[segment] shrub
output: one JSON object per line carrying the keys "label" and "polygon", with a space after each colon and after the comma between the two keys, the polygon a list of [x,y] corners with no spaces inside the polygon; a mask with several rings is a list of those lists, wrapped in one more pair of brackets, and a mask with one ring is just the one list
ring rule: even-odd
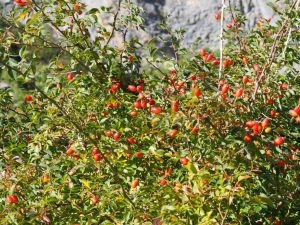
{"label": "shrub", "polygon": [[[222,39],[220,50],[211,53],[209,49],[196,50],[182,47],[179,42],[183,34],[182,30],[173,31],[166,21],[162,21],[161,26],[169,36],[165,41],[171,45],[173,57],[156,48],[158,38],[143,44],[136,38],[128,39],[127,30],[143,29],[142,9],[127,1],[119,1],[115,9],[106,7],[87,9],[85,5],[73,0],[19,0],[9,14],[0,16],[5,27],[1,29],[1,61],[3,72],[7,72],[11,78],[26,87],[24,101],[18,105],[12,89],[1,90],[1,190],[0,221],[4,224],[122,224],[273,224],[296,224],[299,220],[299,125],[300,106],[299,97],[299,71],[296,65],[299,61],[299,35],[296,29],[299,25],[299,1],[295,1],[279,10],[273,6],[281,18],[275,23],[270,23],[270,19],[260,19],[254,31],[244,31],[243,26],[245,19],[230,7],[226,10],[222,7],[216,22],[216,27],[224,23],[224,15],[233,21],[222,30],[222,37],[227,40],[224,46]],[[110,44],[115,35],[121,36],[123,41],[120,46]],[[113,22],[106,27],[102,22],[103,16],[111,16]],[[11,49],[19,48],[17,58]]]}

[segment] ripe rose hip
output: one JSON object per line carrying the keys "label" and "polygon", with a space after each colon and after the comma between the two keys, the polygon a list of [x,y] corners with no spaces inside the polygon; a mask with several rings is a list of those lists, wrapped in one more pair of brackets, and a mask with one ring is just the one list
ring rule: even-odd
{"label": "ripe rose hip", "polygon": [[136,179],[132,182],[131,187],[132,189],[136,188],[138,186],[139,182],[139,181],[140,180]]}
{"label": "ripe rose hip", "polygon": [[120,88],[120,84],[113,84],[111,88],[112,91],[116,91]]}
{"label": "ripe rose hip", "polygon": [[300,106],[298,106],[294,108],[295,112],[299,115],[300,115]]}
{"label": "ripe rose hip", "polygon": [[274,145],[277,146],[279,146],[283,144],[284,142],[284,138],[282,137],[277,137],[274,141]]}
{"label": "ripe rose hip", "polygon": [[205,61],[208,62],[212,60],[213,58],[213,54],[211,52],[210,54],[206,56]]}
{"label": "ripe rose hip", "polygon": [[113,137],[115,141],[119,141],[121,137],[121,133],[115,133],[113,136]]}
{"label": "ripe rose hip", "polygon": [[134,101],[134,107],[137,109],[141,109],[142,107],[141,102],[136,101],[135,103]]}
{"label": "ripe rose hip", "polygon": [[131,137],[132,138],[128,138],[128,142],[131,144],[134,144],[135,143],[135,139]]}
{"label": "ripe rose hip", "polygon": [[137,115],[137,111],[131,111],[130,114],[131,117],[136,117]]}
{"label": "ripe rose hip", "polygon": [[99,198],[97,196],[93,196],[91,199],[91,204],[95,205],[96,204],[99,202]]}
{"label": "ripe rose hip", "polygon": [[68,155],[71,155],[75,152],[74,149],[70,148],[66,151],[67,156]]}
{"label": "ripe rose hip", "polygon": [[284,83],[280,85],[280,89],[283,90],[288,90],[288,84]]}
{"label": "ripe rose hip", "polygon": [[215,65],[219,65],[220,63],[221,62],[217,59],[213,60],[212,64]]}
{"label": "ripe rose hip", "polygon": [[222,90],[221,90],[223,94],[227,93],[229,90],[229,85],[226,83],[225,83],[222,88]]}
{"label": "ripe rose hip", "polygon": [[185,156],[184,158],[182,158],[180,159],[180,163],[183,165],[187,165],[189,161]]}
{"label": "ripe rose hip", "polygon": [[137,152],[136,153],[136,157],[138,158],[142,158],[143,154],[143,153],[139,151]]}
{"label": "ripe rose hip", "polygon": [[139,93],[143,92],[143,86],[139,85],[137,86],[137,90]]}
{"label": "ripe rose hip", "polygon": [[163,186],[167,185],[167,181],[164,179],[160,181],[160,184]]}
{"label": "ripe rose hip", "polygon": [[243,84],[247,84],[249,80],[248,76],[243,76],[242,80]]}
{"label": "ripe rose hip", "polygon": [[194,92],[195,97],[199,98],[201,95],[201,90],[197,88],[196,89],[195,87]]}
{"label": "ripe rose hip", "polygon": [[200,52],[200,53],[202,57],[206,56],[206,50],[205,49],[201,49]]}
{"label": "ripe rose hip", "polygon": [[67,75],[67,79],[68,81],[72,81],[73,79],[73,73],[71,72],[70,71]]}
{"label": "ripe rose hip", "polygon": [[106,133],[105,131],[105,136],[110,137],[111,137],[113,136],[113,132],[111,131],[107,131]]}
{"label": "ripe rose hip", "polygon": [[15,2],[18,6],[23,7],[27,5],[30,1],[31,0],[15,0]]}
{"label": "ripe rose hip", "polygon": [[245,57],[242,58],[242,63],[245,64],[249,63],[248,62],[248,59]]}
{"label": "ripe rose hip", "polygon": [[252,137],[248,135],[244,137],[244,141],[247,142],[247,143],[252,141]]}
{"label": "ripe rose hip", "polygon": [[289,110],[289,114],[293,117],[297,117],[298,115],[298,113],[294,110]]}
{"label": "ripe rose hip", "polygon": [[238,98],[241,97],[243,93],[243,89],[241,88],[240,88],[236,91],[235,95],[237,99]]}
{"label": "ripe rose hip", "polygon": [[178,134],[178,130],[174,129],[170,131],[169,130],[168,135],[169,137],[173,137],[176,136],[177,132]]}
{"label": "ripe rose hip", "polygon": [[132,85],[128,85],[128,88],[127,89],[132,92],[136,92],[137,90],[136,86]]}
{"label": "ripe rose hip", "polygon": [[151,108],[151,112],[157,115],[161,113],[161,108],[156,106],[152,106]]}
{"label": "ripe rose hip", "polygon": [[171,69],[170,72],[171,75],[176,75],[177,74],[177,70],[175,69]]}
{"label": "ripe rose hip", "polygon": [[221,12],[219,11],[215,13],[215,18],[216,20],[220,20],[221,18]]}
{"label": "ripe rose hip", "polygon": [[95,161],[100,161],[101,159],[101,158],[100,154],[96,154],[93,156]]}
{"label": "ripe rose hip", "polygon": [[230,22],[228,25],[227,23],[227,28],[231,29],[233,26],[232,22],[231,24]]}
{"label": "ripe rose hip", "polygon": [[261,124],[263,128],[265,128],[269,126],[269,119],[267,118],[263,120]]}
{"label": "ripe rose hip", "polygon": [[13,204],[18,202],[18,197],[15,195],[11,195],[7,196],[6,200],[8,204]]}
{"label": "ripe rose hip", "polygon": [[31,95],[26,95],[25,98],[26,103],[27,102],[31,102],[33,98],[32,97]]}
{"label": "ripe rose hip", "polygon": [[195,127],[194,128],[193,127],[191,131],[193,134],[197,134],[199,132],[199,128]]}
{"label": "ripe rose hip", "polygon": [[92,154],[95,155],[99,154],[99,150],[96,148],[95,147],[92,151]]}

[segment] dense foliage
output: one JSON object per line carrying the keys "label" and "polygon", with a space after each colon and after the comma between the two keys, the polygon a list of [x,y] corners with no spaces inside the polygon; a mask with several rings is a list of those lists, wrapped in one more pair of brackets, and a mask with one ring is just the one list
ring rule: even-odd
{"label": "dense foliage", "polygon": [[[299,40],[299,1],[290,2],[279,9],[272,5],[280,17],[276,23],[266,19],[259,18],[256,29],[247,32],[243,28],[245,18],[228,6],[223,13],[216,13],[216,26],[220,26],[220,21],[232,21],[225,25],[222,33],[226,41],[222,54],[218,51],[211,53],[197,44],[189,49],[180,46],[180,39],[185,33],[181,30],[173,30],[165,20],[160,24],[165,33],[163,38],[158,37],[145,44],[134,38],[129,38],[127,33],[143,29],[142,9],[133,4],[129,0],[119,1],[115,8],[99,8],[87,9],[86,5],[74,0],[16,0],[12,11],[5,15],[1,15],[1,27],[0,61],[2,72],[18,83],[24,93],[23,101],[19,102],[13,88],[0,90],[1,153],[0,158],[0,224],[166,224],[297,224],[300,219],[300,194],[299,133],[300,113]],[[171,56],[157,49],[157,43],[163,41],[170,45]],[[120,40],[118,45],[112,43],[116,35]]]}

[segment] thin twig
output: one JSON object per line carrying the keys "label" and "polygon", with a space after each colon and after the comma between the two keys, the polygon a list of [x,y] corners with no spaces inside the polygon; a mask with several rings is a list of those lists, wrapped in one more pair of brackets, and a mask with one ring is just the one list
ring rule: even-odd
{"label": "thin twig", "polygon": [[119,12],[120,12],[121,4],[122,0],[119,0],[118,3],[117,10],[114,16],[113,25],[112,23],[113,27],[112,30],[108,39],[104,47],[107,47],[113,36],[116,29],[116,24]]}
{"label": "thin twig", "polygon": [[[252,104],[255,103],[258,90],[259,87],[262,79],[265,75],[266,72],[270,67],[273,62],[277,48],[284,35],[284,32],[285,28],[289,26],[289,18],[286,18],[278,32],[275,37],[273,44],[271,48],[270,54],[263,68],[261,73],[257,76],[255,80],[255,84],[254,91],[252,97]],[[290,11],[291,12],[299,1],[300,0],[296,0],[292,5]]]}
{"label": "thin twig", "polygon": [[223,57],[223,31],[224,17],[225,1],[226,0],[222,0],[221,16],[220,31],[220,56],[219,73],[219,81],[221,80],[222,76]]}

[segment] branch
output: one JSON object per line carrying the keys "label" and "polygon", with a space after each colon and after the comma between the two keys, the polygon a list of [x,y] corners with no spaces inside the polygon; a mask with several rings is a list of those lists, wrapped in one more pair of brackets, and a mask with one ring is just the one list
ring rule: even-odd
{"label": "branch", "polygon": [[113,23],[113,27],[112,32],[111,32],[109,37],[104,47],[106,48],[111,40],[113,36],[116,29],[116,24],[118,15],[120,11],[121,5],[122,0],[118,0],[118,4],[116,14],[115,12]]}
{"label": "branch", "polygon": [[224,8],[226,7],[225,4],[225,0],[222,0],[221,16],[220,33],[220,56],[219,73],[219,81],[220,81],[222,77],[222,73],[223,59],[223,31],[224,15]]}
{"label": "branch", "polygon": [[[252,104],[255,103],[256,99],[256,97],[262,78],[264,77],[267,70],[268,69],[269,69],[274,60],[276,51],[279,44],[283,37],[285,32],[284,31],[289,25],[289,18],[286,18],[277,34],[276,35],[273,44],[271,48],[270,54],[267,61],[264,66],[260,75],[257,76],[255,82],[254,92],[252,96],[252,100],[253,100]],[[290,11],[288,12],[291,12],[294,8],[297,4],[297,7],[300,0],[296,0],[292,5]]]}

